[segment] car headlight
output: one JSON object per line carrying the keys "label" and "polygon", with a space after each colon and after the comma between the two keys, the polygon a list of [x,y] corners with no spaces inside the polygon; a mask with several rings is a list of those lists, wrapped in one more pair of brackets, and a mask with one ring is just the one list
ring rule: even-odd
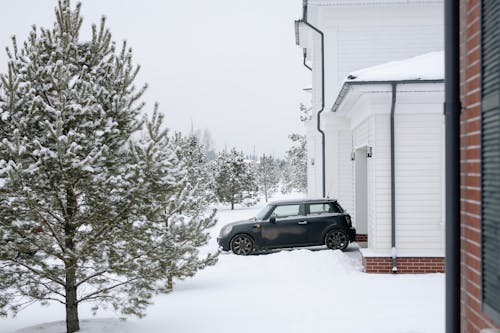
{"label": "car headlight", "polygon": [[221,229],[220,233],[220,237],[224,237],[228,235],[231,231],[232,230],[232,226],[225,226]]}

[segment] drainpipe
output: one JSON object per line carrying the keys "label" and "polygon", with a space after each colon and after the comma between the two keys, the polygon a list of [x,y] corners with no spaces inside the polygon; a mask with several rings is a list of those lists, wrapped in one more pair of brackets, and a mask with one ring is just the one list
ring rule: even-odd
{"label": "drainpipe", "polygon": [[321,141],[322,149],[322,197],[324,198],[326,193],[325,178],[326,171],[325,164],[325,134],[321,127],[321,114],[324,110],[325,102],[325,81],[324,58],[324,35],[322,31],[317,28],[306,21],[302,22],[320,35],[321,41],[321,106],[317,113],[317,130],[321,135],[322,143]]}
{"label": "drainpipe", "polygon": [[306,61],[307,57],[307,49],[305,48],[303,48],[303,65],[311,71],[312,71],[312,68],[311,67],[307,65]]}
{"label": "drainpipe", "polygon": [[392,272],[397,273],[397,262],[396,239],[396,217],[395,215],[396,211],[395,180],[395,131],[394,116],[396,103],[396,99],[397,83],[393,82],[391,85],[392,89],[392,96],[390,116],[390,135],[391,157],[391,241],[392,263]]}
{"label": "drainpipe", "polygon": [[[297,39],[296,41],[299,45],[298,34],[298,27],[301,22],[320,35],[321,41],[321,86],[322,84],[321,93],[321,106],[319,110],[317,110],[317,131],[321,134],[322,142],[322,197],[324,198],[326,194],[325,176],[326,172],[325,161],[325,134],[321,127],[321,114],[324,110],[325,104],[325,87],[324,44],[324,36],[323,32],[314,26],[310,24],[307,20],[308,0],[303,0],[303,16],[301,20],[295,21],[296,25],[297,32]],[[304,47],[303,52],[303,63],[305,67],[312,71],[311,67],[307,65],[306,61],[307,55],[307,51]]]}
{"label": "drainpipe", "polygon": [[445,228],[446,232],[445,241],[446,245],[445,252],[445,267],[446,333],[460,333],[460,213],[460,154],[459,150],[460,144],[460,112],[461,108],[460,101],[459,48],[459,29],[460,25],[459,14],[459,4],[454,0],[445,0],[444,5],[445,16],[444,20],[445,32],[445,102],[444,106],[445,122],[445,168],[446,172],[445,181],[446,186],[445,193],[446,197],[445,204]]}

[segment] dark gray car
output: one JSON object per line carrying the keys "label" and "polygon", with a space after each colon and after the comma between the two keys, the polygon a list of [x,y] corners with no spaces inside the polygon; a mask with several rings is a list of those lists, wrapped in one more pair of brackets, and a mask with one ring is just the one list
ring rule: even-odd
{"label": "dark gray car", "polygon": [[343,210],[335,199],[321,199],[315,200],[309,199],[307,200],[295,200],[271,202],[266,206],[252,219],[230,223],[223,227],[217,240],[220,247],[225,251],[231,250],[237,255],[247,255],[257,250],[290,247],[298,247],[320,245],[325,245],[329,248],[344,250],[355,238],[356,232],[352,225],[350,215]]}

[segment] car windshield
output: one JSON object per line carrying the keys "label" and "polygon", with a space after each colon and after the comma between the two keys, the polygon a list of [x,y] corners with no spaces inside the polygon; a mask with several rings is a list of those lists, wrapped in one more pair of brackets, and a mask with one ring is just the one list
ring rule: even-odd
{"label": "car windshield", "polygon": [[261,209],[261,210],[255,217],[256,220],[263,220],[264,218],[269,212],[273,207],[272,205],[268,205]]}

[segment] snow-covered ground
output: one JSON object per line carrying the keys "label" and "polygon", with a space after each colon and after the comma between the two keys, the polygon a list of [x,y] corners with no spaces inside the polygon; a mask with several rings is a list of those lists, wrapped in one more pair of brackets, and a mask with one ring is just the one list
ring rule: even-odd
{"label": "snow-covered ground", "polygon": [[[351,245],[347,252],[333,251],[322,248],[278,251],[268,254],[245,257],[222,253],[217,265],[200,272],[193,278],[176,282],[172,294],[156,296],[144,319],[130,318],[125,322],[117,320],[113,312],[101,312],[95,318],[90,315],[90,306],[80,305],[81,333],[144,333],[171,333],[280,332],[350,332],[391,333],[444,332],[444,274],[402,275],[386,275],[366,274],[361,271],[360,257],[355,245]],[[64,323],[53,323],[64,319],[64,307],[54,304],[48,307],[34,305],[21,312],[17,318],[0,319],[0,332],[45,333],[65,333]],[[208,249],[216,250],[217,246],[215,238],[220,228],[226,223],[251,217],[258,211],[259,207],[241,208],[231,211],[224,208],[218,212],[219,221]]]}

